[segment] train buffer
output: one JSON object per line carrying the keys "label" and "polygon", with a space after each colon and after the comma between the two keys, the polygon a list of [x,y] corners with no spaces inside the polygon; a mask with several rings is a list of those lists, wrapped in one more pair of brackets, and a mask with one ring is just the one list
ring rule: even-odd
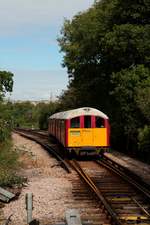
{"label": "train buffer", "polygon": [[66,212],[66,216],[65,214],[66,218],[66,225],[92,225],[92,223],[88,221],[81,221],[80,215],[78,211],[79,210],[73,209],[68,209]]}

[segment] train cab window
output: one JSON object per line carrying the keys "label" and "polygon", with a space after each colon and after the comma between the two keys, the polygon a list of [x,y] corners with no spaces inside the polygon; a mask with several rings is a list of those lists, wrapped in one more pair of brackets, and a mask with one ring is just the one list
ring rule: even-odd
{"label": "train cab window", "polygon": [[71,121],[71,128],[80,128],[80,117],[74,117],[76,118],[72,118]]}
{"label": "train cab window", "polygon": [[91,128],[91,116],[84,116],[84,128]]}
{"label": "train cab window", "polygon": [[104,128],[104,119],[100,118],[102,117],[97,117],[95,118],[96,124],[96,128]]}

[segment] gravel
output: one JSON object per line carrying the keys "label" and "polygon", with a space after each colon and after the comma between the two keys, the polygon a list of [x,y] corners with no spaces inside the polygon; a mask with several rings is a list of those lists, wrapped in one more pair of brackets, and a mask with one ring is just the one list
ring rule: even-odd
{"label": "gravel", "polygon": [[[26,193],[32,192],[34,197],[33,198],[34,209],[33,210],[33,218],[39,220],[42,225],[51,224],[57,222],[61,222],[64,220],[65,212],[68,208],[71,208],[74,203],[72,193],[72,184],[73,174],[67,174],[59,165],[58,161],[51,157],[47,152],[43,150],[41,146],[34,142],[30,140],[24,138],[17,134],[13,133],[12,138],[13,136],[14,147],[19,153],[20,157],[19,160],[22,165],[20,169],[19,174],[27,178],[28,182],[26,186],[23,188],[18,200],[12,201],[3,208],[5,218],[8,218],[9,215],[13,214],[12,219],[10,225],[22,225],[27,224],[26,220],[25,197]],[[111,153],[106,153],[107,157],[108,156],[122,165],[128,168],[136,173],[144,179],[150,182],[150,177],[149,172],[150,170],[150,166],[126,156],[123,154],[116,152]],[[76,174],[73,175],[76,177]]]}
{"label": "gravel", "polygon": [[22,167],[19,172],[23,176],[27,177],[28,181],[27,185],[23,188],[18,200],[12,201],[4,207],[4,215],[7,219],[10,214],[13,214],[12,219],[11,225],[21,225],[26,224],[26,220],[25,197],[26,193],[32,192],[34,197],[33,198],[34,209],[33,210],[33,218],[42,221],[43,224],[47,222],[50,223],[54,222],[63,221],[66,208],[67,210],[66,200],[72,199],[72,185],[70,179],[70,175],[65,172],[59,165],[58,161],[51,157],[47,152],[43,150],[41,146],[34,142],[26,139],[17,134],[12,134],[14,145],[17,151],[20,152],[20,162],[22,163]]}

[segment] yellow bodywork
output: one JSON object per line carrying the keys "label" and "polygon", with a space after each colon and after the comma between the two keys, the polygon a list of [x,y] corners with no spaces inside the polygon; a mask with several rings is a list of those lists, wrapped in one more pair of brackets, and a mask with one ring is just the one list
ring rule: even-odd
{"label": "yellow bodywork", "polygon": [[95,146],[93,147],[100,146],[107,146],[107,132],[106,128],[70,128],[68,132],[68,147],[73,147],[90,146]]}

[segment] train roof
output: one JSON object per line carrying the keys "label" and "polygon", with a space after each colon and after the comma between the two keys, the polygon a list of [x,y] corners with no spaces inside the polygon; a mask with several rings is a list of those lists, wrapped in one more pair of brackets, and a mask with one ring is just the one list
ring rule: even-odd
{"label": "train roof", "polygon": [[96,108],[86,107],[81,107],[83,108],[79,108],[75,109],[62,112],[56,113],[49,117],[49,119],[69,119],[80,116],[85,115],[91,115],[98,116],[104,119],[108,119],[108,116],[99,110],[95,109]]}

